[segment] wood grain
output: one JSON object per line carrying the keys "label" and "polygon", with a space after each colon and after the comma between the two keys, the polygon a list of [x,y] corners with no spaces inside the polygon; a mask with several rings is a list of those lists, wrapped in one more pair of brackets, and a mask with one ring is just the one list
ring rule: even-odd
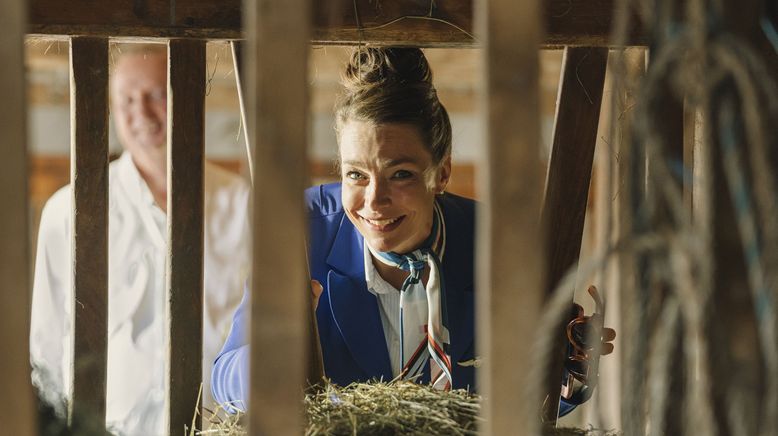
{"label": "wood grain", "polygon": [[104,423],[106,410],[108,280],[108,42],[106,38],[76,37],[71,40],[70,55],[71,87],[71,175],[73,202],[72,220],[73,232],[73,287],[74,291],[73,312],[74,357],[73,362],[73,396],[69,411],[71,420],[86,419]]}
{"label": "wood grain", "polygon": [[536,331],[544,293],[544,266],[543,233],[540,221],[542,187],[539,161],[541,153],[539,99],[539,57],[537,47],[541,40],[540,1],[495,0],[481,3],[478,22],[485,45],[483,64],[485,81],[484,122],[486,129],[486,155],[478,172],[479,196],[484,203],[479,212],[476,240],[477,314],[476,325],[478,345],[476,352],[484,361],[478,373],[479,389],[484,398],[482,415],[485,420],[480,433],[487,435],[528,435],[537,433],[540,398],[527,397],[523,389],[529,385],[530,363],[527,353]]}
{"label": "wood grain", "polygon": [[[242,39],[247,34],[241,30],[241,0],[228,0],[217,2],[206,0],[169,0],[161,1],[117,0],[110,2],[94,2],[86,0],[71,0],[65,9],[55,0],[32,0],[28,33],[51,35],[82,35],[167,38]],[[473,36],[473,2],[468,0],[440,2],[423,2],[412,0],[399,0],[391,2],[377,2],[370,0],[336,0],[323,2],[313,2],[313,27],[310,39],[313,44],[357,44],[366,42],[388,45],[409,45],[431,47],[470,47],[479,44]],[[545,37],[538,42],[548,45],[607,45],[613,20],[614,0],[546,0],[541,3],[540,22],[545,24]],[[641,29],[635,28],[628,36],[627,45],[644,45],[646,40]]]}
{"label": "wood grain", "polygon": [[[167,308],[169,344],[167,370],[168,431],[170,435],[180,434],[192,425],[194,411],[202,406],[198,396],[202,375],[204,211],[204,114],[206,75],[205,40],[171,40],[169,44],[168,77],[168,178],[167,211],[168,241],[167,281]],[[199,414],[194,425],[201,429]]]}
{"label": "wood grain", "polygon": [[[547,176],[546,191],[542,218],[544,227],[552,230],[546,234],[547,261],[545,265],[549,297],[570,268],[577,264],[580,252],[587,206],[608,54],[608,48],[580,47],[567,47],[564,52],[561,81],[558,99],[551,156]],[[558,404],[566,344],[564,325],[560,323],[556,358],[548,365],[547,397],[555,400],[548,405]],[[556,422],[557,407],[549,407],[544,412],[544,421],[550,424]],[[569,289],[570,301],[572,306],[574,289]]]}
{"label": "wood grain", "polygon": [[253,238],[254,243],[250,334],[251,350],[249,413],[249,434],[276,435],[301,434],[303,427],[302,400],[305,380],[306,350],[308,346],[306,319],[310,310],[310,293],[304,248],[307,227],[304,213],[303,192],[306,185],[306,147],[308,135],[307,66],[311,3],[305,0],[254,0],[247,3],[245,25],[249,35],[245,49],[245,57],[249,130],[256,152],[254,156]]}
{"label": "wood grain", "polygon": [[6,434],[29,436],[36,434],[36,414],[30,380],[29,355],[29,314],[31,282],[30,278],[28,213],[26,107],[23,53],[24,49],[23,39],[26,1],[22,0],[5,0],[0,3],[0,26],[3,30],[3,36],[0,40],[0,88],[4,100],[0,107],[0,149],[3,157],[0,161],[0,198],[4,199],[0,214],[0,290],[0,337],[0,384],[7,393],[0,397],[0,421]]}

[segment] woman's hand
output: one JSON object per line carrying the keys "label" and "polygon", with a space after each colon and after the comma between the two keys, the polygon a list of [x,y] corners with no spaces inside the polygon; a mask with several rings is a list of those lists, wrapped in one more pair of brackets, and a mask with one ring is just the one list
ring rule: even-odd
{"label": "woman's hand", "polygon": [[[568,341],[568,354],[565,364],[565,368],[570,376],[581,383],[595,385],[596,381],[599,356],[613,353],[614,347],[613,342],[616,336],[615,329],[604,327],[604,304],[597,291],[596,287],[590,286],[588,291],[595,301],[596,305],[595,313],[586,317],[583,307],[575,303],[571,321],[568,324],[566,330]],[[573,380],[569,380],[569,386]]]}
{"label": "woman's hand", "polygon": [[604,305],[595,286],[589,286],[588,291],[595,301],[596,307],[595,311],[592,315],[586,316],[583,308],[579,304],[574,304],[572,319],[567,325],[566,332],[568,343],[568,351],[564,366],[566,373],[566,380],[563,384],[562,397],[570,404],[580,404],[588,399],[597,383],[599,360],[600,356],[612,353],[614,349],[613,341],[617,335],[614,329],[604,327]]}
{"label": "woman's hand", "polygon": [[319,299],[323,291],[323,287],[319,281],[315,280],[311,280],[312,305],[314,312],[317,308]]}

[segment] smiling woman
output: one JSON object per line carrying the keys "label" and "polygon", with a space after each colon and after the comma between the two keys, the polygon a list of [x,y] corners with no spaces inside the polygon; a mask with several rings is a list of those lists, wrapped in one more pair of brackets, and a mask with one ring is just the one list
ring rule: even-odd
{"label": "smiling woman", "polygon": [[[474,337],[474,241],[475,201],[444,191],[451,175],[451,128],[447,112],[438,99],[427,60],[421,50],[414,48],[363,48],[354,52],[344,74],[345,91],[335,108],[341,182],[312,188],[305,193],[309,217],[308,259],[318,305],[316,311],[326,377],[340,385],[375,379],[409,379],[441,389],[464,388],[476,390],[475,369],[478,365]],[[247,397],[248,343],[245,333],[249,308],[248,293],[236,314],[231,333],[215,365],[212,380],[215,399],[244,409]],[[573,408],[563,404],[563,413]]]}

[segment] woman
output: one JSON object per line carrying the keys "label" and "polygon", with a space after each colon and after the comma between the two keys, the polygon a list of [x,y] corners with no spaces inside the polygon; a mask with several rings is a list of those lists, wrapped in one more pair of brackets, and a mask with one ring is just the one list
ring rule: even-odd
{"label": "woman", "polygon": [[[451,129],[448,114],[437,97],[427,60],[418,48],[369,48],[355,51],[343,77],[346,91],[335,109],[342,183],[313,187],[306,192],[310,226],[308,255],[312,278],[321,284],[322,292],[318,301],[317,318],[326,376],[339,385],[372,379],[412,378],[442,388],[475,388],[474,367],[474,201],[444,192],[451,173]],[[237,313],[230,336],[215,365],[213,377],[214,397],[221,402],[236,404],[248,397],[246,379],[248,360],[244,312],[248,306],[244,301]]]}

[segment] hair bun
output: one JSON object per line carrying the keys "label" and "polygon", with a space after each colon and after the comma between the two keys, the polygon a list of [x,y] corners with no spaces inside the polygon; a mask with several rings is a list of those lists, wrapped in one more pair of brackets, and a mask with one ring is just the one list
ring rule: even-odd
{"label": "hair bun", "polygon": [[413,86],[424,85],[432,87],[432,74],[428,63],[422,51],[418,48],[402,47],[384,48],[378,47],[363,47],[354,51],[342,77],[343,84],[347,91],[351,93],[364,91],[379,86],[387,86],[396,85]]}

